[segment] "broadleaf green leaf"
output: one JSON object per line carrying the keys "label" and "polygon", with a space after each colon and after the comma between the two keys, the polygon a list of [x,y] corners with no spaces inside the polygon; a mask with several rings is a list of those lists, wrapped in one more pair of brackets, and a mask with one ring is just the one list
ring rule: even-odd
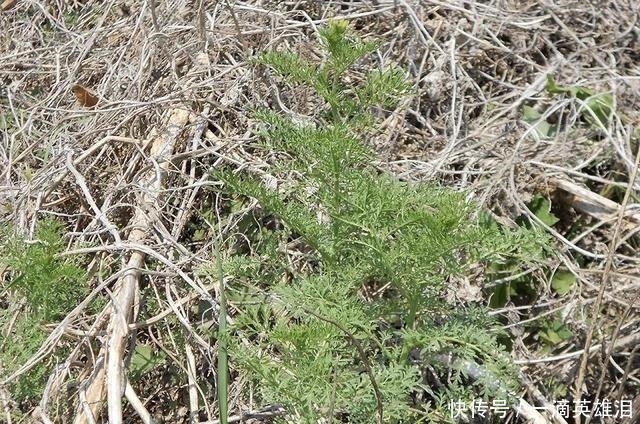
{"label": "broadleaf green leaf", "polygon": [[568,271],[557,271],[554,275],[551,281],[551,286],[559,295],[563,295],[569,292],[575,283],[576,282],[576,278],[574,274]]}
{"label": "broadleaf green leaf", "polygon": [[537,133],[540,138],[550,138],[556,133],[557,129],[557,125],[552,125],[545,120],[541,120],[540,118],[542,115],[536,110],[533,107],[525,105],[523,109],[523,120],[528,123],[534,126]]}
{"label": "broadleaf green leaf", "polygon": [[552,226],[556,224],[559,220],[551,211],[551,203],[545,198],[539,195],[536,195],[529,205],[529,209],[533,212],[535,216],[548,226]]}
{"label": "broadleaf green leaf", "polygon": [[162,352],[154,352],[151,346],[144,344],[138,344],[136,347],[131,359],[130,370],[134,375],[142,375],[154,369],[158,365],[164,361],[166,355]]}

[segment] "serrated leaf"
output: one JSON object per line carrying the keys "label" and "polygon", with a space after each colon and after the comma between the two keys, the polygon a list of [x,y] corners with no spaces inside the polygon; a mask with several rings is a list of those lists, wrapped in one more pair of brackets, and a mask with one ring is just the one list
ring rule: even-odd
{"label": "serrated leaf", "polygon": [[193,235],[192,240],[195,242],[199,242],[204,241],[207,235],[207,230],[203,229],[196,229]]}
{"label": "serrated leaf", "polygon": [[539,333],[541,337],[550,343],[555,345],[559,344],[564,341],[569,339],[572,335],[571,331],[558,319],[547,323],[546,327]]}
{"label": "serrated leaf", "polygon": [[544,332],[541,332],[540,335],[541,337],[550,343],[556,345],[562,342],[562,338],[554,331],[552,329],[548,329]]}
{"label": "serrated leaf", "polygon": [[570,338],[572,335],[572,333],[561,320],[557,319],[553,321],[552,326],[553,324],[553,329],[556,333],[562,340],[566,340]]}

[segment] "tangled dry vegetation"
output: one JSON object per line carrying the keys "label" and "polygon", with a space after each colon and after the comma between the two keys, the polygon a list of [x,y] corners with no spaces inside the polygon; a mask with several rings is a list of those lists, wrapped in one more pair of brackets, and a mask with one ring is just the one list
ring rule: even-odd
{"label": "tangled dry vegetation", "polygon": [[[281,1],[20,1],[4,1],[0,15],[0,104],[1,170],[0,201],[3,226],[34,240],[38,221],[52,217],[64,222],[64,257],[86,257],[85,298],[57,320],[38,324],[46,332],[34,353],[19,363],[0,355],[0,395],[4,421],[17,422],[99,422],[218,422],[215,383],[216,340],[208,333],[217,320],[218,283],[196,271],[214,259],[214,245],[201,211],[216,209],[215,182],[208,173],[219,166],[266,170],[265,157],[252,146],[256,139],[250,117],[258,106],[303,115],[311,112],[315,105],[298,89],[275,81],[250,59],[268,49],[296,51],[317,57],[317,31],[333,17],[345,18],[359,35],[382,42],[373,59],[380,65],[405,68],[415,92],[395,110],[382,112],[383,130],[369,142],[381,156],[376,166],[409,181],[436,181],[448,187],[464,189],[505,227],[540,226],[553,237],[555,248],[542,265],[485,270],[451,285],[450,302],[489,303],[509,333],[513,360],[520,367],[524,401],[542,408],[579,393],[586,398],[633,399],[640,394],[638,343],[640,281],[638,247],[638,147],[640,143],[640,4],[631,0],[609,2],[535,1]],[[284,411],[254,404],[250,385],[232,371],[229,393],[231,422],[269,422]],[[5,268],[0,289],[0,305],[5,315],[0,341],[3,350],[20,339],[15,326],[26,305],[13,291]],[[49,361],[38,398],[17,399],[11,385],[39,365]],[[143,363],[149,349],[167,359],[158,367]],[[544,412],[537,422],[565,422],[562,418]],[[171,373],[183,373],[184,385],[171,384]]]}

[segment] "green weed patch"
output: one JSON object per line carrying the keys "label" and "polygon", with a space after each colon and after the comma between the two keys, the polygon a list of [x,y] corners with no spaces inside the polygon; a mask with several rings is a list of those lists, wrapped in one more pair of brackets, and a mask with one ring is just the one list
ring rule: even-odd
{"label": "green weed patch", "polygon": [[[497,340],[496,325],[480,306],[453,305],[443,298],[451,279],[464,276],[472,265],[533,259],[541,252],[535,233],[525,229],[515,232],[479,223],[476,206],[461,193],[429,183],[409,183],[380,172],[371,165],[375,153],[362,141],[377,131],[373,112],[396,105],[409,91],[401,69],[383,69],[370,72],[360,85],[347,84],[348,68],[374,50],[375,44],[362,41],[350,34],[344,22],[334,22],[320,32],[327,55],[321,63],[311,63],[296,54],[269,52],[257,61],[269,67],[286,82],[303,85],[316,93],[323,108],[319,109],[312,124],[302,125],[269,109],[256,112],[262,141],[259,148],[280,153],[272,164],[273,178],[283,182],[275,189],[258,176],[229,169],[214,170],[213,177],[224,182],[224,191],[233,203],[249,198],[257,199],[261,208],[251,220],[242,223],[250,248],[238,247],[224,263],[225,274],[234,277],[229,292],[238,312],[229,333],[230,362],[247,374],[264,404],[284,405],[296,422],[314,423],[323,418],[330,420],[340,416],[352,423],[447,421],[446,405],[449,399],[471,398],[479,393],[505,398],[507,389],[516,384],[508,356]],[[436,358],[443,354],[480,363],[500,378],[504,385],[469,380],[463,369],[450,371],[441,386],[429,390],[420,375],[428,367],[444,370]],[[280,223],[275,230],[264,224],[269,218]]]}

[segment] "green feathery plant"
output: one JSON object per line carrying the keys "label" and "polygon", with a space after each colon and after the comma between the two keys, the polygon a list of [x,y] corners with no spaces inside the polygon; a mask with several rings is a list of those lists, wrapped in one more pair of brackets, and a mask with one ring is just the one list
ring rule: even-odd
{"label": "green feathery plant", "polygon": [[[327,55],[319,65],[292,53],[269,52],[257,59],[290,83],[302,84],[317,94],[323,106],[310,125],[302,125],[269,109],[256,112],[264,150],[280,152],[271,171],[281,183],[277,189],[265,184],[259,176],[227,169],[214,171],[214,177],[222,181],[233,205],[245,197],[257,199],[261,208],[238,224],[243,234],[225,263],[225,272],[234,279],[228,288],[229,300],[238,312],[230,329],[229,350],[231,362],[252,380],[263,404],[282,405],[286,410],[285,422],[405,423],[449,421],[448,401],[482,396],[505,398],[504,391],[516,384],[512,365],[496,339],[496,325],[481,307],[452,305],[443,298],[450,280],[464,276],[472,265],[535,257],[541,246],[532,231],[513,232],[479,224],[476,205],[466,200],[465,195],[430,183],[409,183],[379,172],[371,163],[375,154],[361,141],[375,131],[374,111],[395,106],[410,90],[402,71],[395,69],[370,70],[358,85],[347,81],[347,73],[354,64],[376,49],[376,44],[359,40],[349,32],[346,21],[334,21],[319,32]],[[445,366],[444,356],[480,363],[487,372],[477,379],[470,379],[467,368]],[[440,380],[427,380],[427,369],[443,371]]]}
{"label": "green feathery plant", "polygon": [[[46,334],[39,323],[58,321],[75,306],[85,293],[85,289],[82,283],[85,273],[72,259],[61,257],[60,253],[65,250],[65,243],[62,237],[62,224],[54,220],[44,220],[38,223],[34,241],[27,241],[15,234],[7,227],[0,230],[0,266],[3,270],[2,291],[8,295],[8,309],[0,309],[0,354],[0,381],[23,365],[40,347],[41,343],[45,340]],[[45,360],[8,387],[16,401],[35,400],[42,393],[48,369],[54,360]]]}

